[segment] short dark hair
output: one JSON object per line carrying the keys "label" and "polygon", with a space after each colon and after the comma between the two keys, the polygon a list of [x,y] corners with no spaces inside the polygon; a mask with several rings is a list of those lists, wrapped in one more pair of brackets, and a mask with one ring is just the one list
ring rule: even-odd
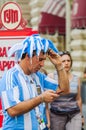
{"label": "short dark hair", "polygon": [[22,60],[25,58],[26,54],[27,53],[23,53],[21,59]]}
{"label": "short dark hair", "polygon": [[[23,53],[21,59],[24,59],[27,53]],[[36,50],[33,50],[33,54],[32,56],[33,58],[36,54]],[[44,54],[45,54],[43,50],[40,51]]]}

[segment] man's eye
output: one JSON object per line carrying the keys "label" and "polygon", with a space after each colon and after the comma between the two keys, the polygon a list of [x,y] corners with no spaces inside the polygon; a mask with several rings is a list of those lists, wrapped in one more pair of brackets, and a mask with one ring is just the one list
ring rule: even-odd
{"label": "man's eye", "polygon": [[65,61],[66,60],[61,61],[64,63]]}
{"label": "man's eye", "polygon": [[39,61],[43,61],[43,59],[39,59]]}

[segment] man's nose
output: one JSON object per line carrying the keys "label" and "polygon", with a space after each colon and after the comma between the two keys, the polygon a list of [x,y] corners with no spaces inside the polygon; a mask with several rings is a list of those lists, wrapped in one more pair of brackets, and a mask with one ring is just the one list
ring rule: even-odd
{"label": "man's nose", "polygon": [[41,67],[45,66],[44,65],[44,61],[41,61],[40,64]]}

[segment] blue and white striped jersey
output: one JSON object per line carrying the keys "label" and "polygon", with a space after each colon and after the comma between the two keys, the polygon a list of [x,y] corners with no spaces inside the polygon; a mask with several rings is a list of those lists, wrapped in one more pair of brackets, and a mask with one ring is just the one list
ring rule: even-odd
{"label": "blue and white striped jersey", "polygon": [[[3,76],[0,82],[1,94],[3,110],[4,117],[3,126],[3,130],[37,130],[39,129],[38,122],[36,116],[35,109],[32,109],[31,111],[21,115],[14,117],[9,116],[9,115],[6,110],[11,107],[16,105],[21,102],[32,98],[36,96],[37,96],[35,92],[35,87],[39,85],[41,89],[41,93],[42,92],[46,89],[51,89],[56,90],[58,86],[58,84],[55,80],[51,79],[47,76],[43,74],[40,72],[34,73],[28,76],[29,75],[25,75],[23,71],[17,63],[13,68],[9,69]],[[41,113],[41,114],[45,121],[46,122],[45,108],[45,104],[43,103],[38,106],[38,107]]]}

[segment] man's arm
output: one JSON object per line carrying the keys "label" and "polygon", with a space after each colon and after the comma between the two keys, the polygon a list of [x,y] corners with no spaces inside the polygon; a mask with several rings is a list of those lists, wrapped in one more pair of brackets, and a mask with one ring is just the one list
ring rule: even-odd
{"label": "man's arm", "polygon": [[69,92],[69,83],[68,78],[66,72],[63,67],[62,64],[60,66],[57,64],[56,68],[58,76],[58,78],[59,88],[64,92],[62,93],[66,93],[65,94]]}
{"label": "man's arm", "polygon": [[60,55],[57,54],[51,50],[50,49],[50,53],[49,51],[48,57],[50,60],[54,65],[57,71],[58,77],[58,81],[60,88],[63,92],[64,93],[68,93],[69,91],[69,82],[65,69],[64,71],[64,67],[63,67]]}
{"label": "man's arm", "polygon": [[8,114],[13,117],[23,114],[24,114],[35,108],[37,106],[43,102],[47,103],[51,102],[56,98],[59,96],[56,92],[51,90],[48,90],[44,92],[38,96],[33,98],[26,101],[21,102],[14,106],[7,109]]}

